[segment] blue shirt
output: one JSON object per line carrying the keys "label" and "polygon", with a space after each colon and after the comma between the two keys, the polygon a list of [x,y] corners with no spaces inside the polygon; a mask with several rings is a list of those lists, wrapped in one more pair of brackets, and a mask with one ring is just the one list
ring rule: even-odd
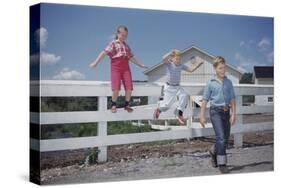
{"label": "blue shirt", "polygon": [[229,105],[232,99],[235,99],[235,95],[233,86],[231,80],[230,80],[225,76],[223,80],[224,81],[221,81],[216,78],[214,78],[209,81],[208,82],[204,90],[203,96],[203,100],[210,101],[210,106],[222,106]]}
{"label": "blue shirt", "polygon": [[178,85],[180,83],[181,77],[181,72],[182,70],[186,70],[188,67],[185,65],[181,63],[178,65],[174,64],[172,60],[167,60],[169,61],[167,65],[166,66],[166,72],[167,78],[167,82],[171,84]]}

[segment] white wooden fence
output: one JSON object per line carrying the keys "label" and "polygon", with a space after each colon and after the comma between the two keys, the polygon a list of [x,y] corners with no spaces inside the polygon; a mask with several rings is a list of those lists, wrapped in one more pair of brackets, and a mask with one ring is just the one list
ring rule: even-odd
{"label": "white wooden fence", "polygon": [[[64,150],[68,150],[92,147],[99,147],[100,152],[98,158],[99,161],[103,162],[107,160],[107,146],[113,145],[138,143],[174,139],[190,138],[215,135],[212,127],[202,128],[193,126],[193,122],[188,120],[184,129],[141,133],[114,135],[107,135],[107,122],[112,121],[135,120],[151,120],[156,105],[147,105],[134,107],[134,113],[128,113],[122,109],[118,109],[118,112],[113,114],[107,108],[107,96],[111,96],[111,88],[109,82],[86,81],[69,81],[47,80],[43,80],[39,82],[31,81],[31,96],[51,97],[84,96],[98,96],[98,111],[61,112],[44,112],[42,113],[30,112],[30,119],[31,123],[42,125],[66,123],[75,123],[98,122],[98,135],[89,137],[68,138],[43,140],[30,138],[30,145],[31,149],[42,152]],[[269,113],[273,113],[274,105],[266,106],[242,106],[242,95],[273,95],[273,85],[250,85],[243,84],[239,85],[234,85],[237,103],[237,123],[232,127],[231,132],[234,136],[234,144],[238,147],[242,146],[243,138],[243,133],[267,130],[273,130],[273,122],[265,122],[259,123],[243,124],[242,119],[242,114]],[[135,83],[134,86],[133,96],[160,96],[162,83]],[[204,87],[202,84],[182,84],[183,87],[189,95],[202,95]],[[199,117],[199,109],[193,109],[189,101],[189,106],[184,114],[189,120],[195,117]],[[161,113],[161,119],[174,119],[173,110]]]}

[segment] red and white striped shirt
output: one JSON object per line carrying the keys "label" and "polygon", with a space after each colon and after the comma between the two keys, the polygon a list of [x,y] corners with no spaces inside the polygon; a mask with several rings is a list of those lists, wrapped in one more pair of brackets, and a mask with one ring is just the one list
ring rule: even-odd
{"label": "red and white striped shirt", "polygon": [[121,42],[117,40],[114,40],[110,42],[104,50],[107,55],[112,59],[122,57],[127,57],[129,59],[134,56],[129,46],[125,42]]}

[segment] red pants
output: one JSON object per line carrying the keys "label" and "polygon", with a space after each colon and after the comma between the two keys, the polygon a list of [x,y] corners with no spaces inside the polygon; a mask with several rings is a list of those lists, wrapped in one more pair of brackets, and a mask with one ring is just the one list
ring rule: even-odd
{"label": "red pants", "polygon": [[133,90],[132,78],[130,69],[129,65],[129,61],[128,58],[115,58],[117,59],[112,59],[111,64],[111,84],[112,90],[118,90],[118,92],[121,88],[121,81],[123,85],[125,90]]}

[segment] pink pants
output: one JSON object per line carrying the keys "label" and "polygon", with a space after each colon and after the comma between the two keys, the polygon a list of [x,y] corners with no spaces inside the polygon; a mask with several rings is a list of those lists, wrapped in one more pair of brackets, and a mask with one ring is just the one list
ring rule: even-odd
{"label": "pink pants", "polygon": [[117,59],[112,59],[111,64],[111,84],[112,90],[118,90],[118,92],[121,88],[121,81],[123,85],[125,90],[133,90],[132,78],[130,69],[129,65],[129,61],[128,58],[115,58]]}

